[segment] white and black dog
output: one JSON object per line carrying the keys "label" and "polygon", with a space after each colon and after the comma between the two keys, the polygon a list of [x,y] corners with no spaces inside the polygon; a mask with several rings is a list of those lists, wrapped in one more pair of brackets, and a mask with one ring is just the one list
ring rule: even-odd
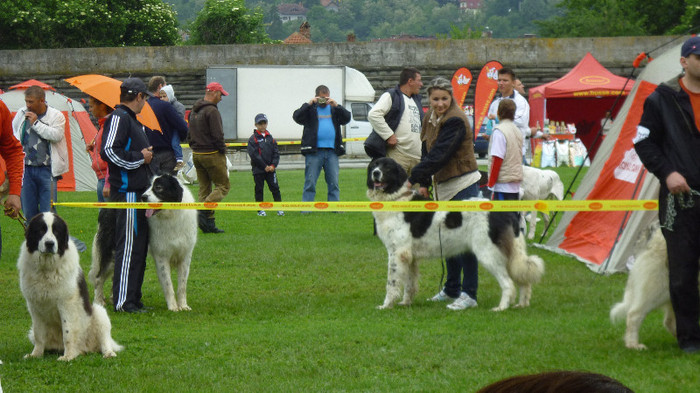
{"label": "white and black dog", "polygon": [[70,239],[66,222],[53,213],[40,213],[29,222],[18,260],[20,288],[32,319],[32,327],[28,335],[30,340],[34,345],[33,351],[24,357],[42,357],[45,350],[63,351],[63,355],[57,360],[69,361],[84,353],[100,351],[105,358],[116,356],[116,352],[123,348],[111,338],[111,324],[106,311],[101,305],[90,303],[88,289],[82,269],[80,268],[78,251]]}
{"label": "white and black dog", "polygon": [[[521,200],[541,200],[552,199],[563,200],[564,196],[564,186],[558,174],[552,170],[545,170],[523,165],[523,179],[521,184],[522,190]],[[530,211],[529,222],[528,239],[533,239],[535,235],[538,211]],[[545,226],[549,223],[550,218],[547,213],[542,212]]]}
{"label": "white and black dog", "polygon": [[640,237],[637,243],[640,251],[636,258],[629,274],[624,293],[623,301],[614,305],[610,312],[611,322],[615,323],[626,319],[626,329],[624,340],[627,348],[639,350],[648,348],[643,344],[639,342],[639,331],[646,316],[652,311],[659,308],[664,309],[664,316],[663,325],[672,335],[676,336],[676,321],[670,298],[668,262],[666,243],[658,223],[647,229],[647,235]]}
{"label": "white and black dog", "polygon": [[[169,209],[155,210],[149,209],[146,213],[149,225],[149,252],[155,261],[157,273],[164,294],[168,309],[172,311],[180,311],[191,310],[187,303],[187,286],[192,254],[197,238],[197,210],[177,209]],[[101,209],[98,218],[98,230],[93,241],[92,265],[88,277],[95,286],[95,302],[105,304],[103,285],[113,273],[114,263],[115,209]],[[143,202],[174,202],[191,203],[195,201],[188,188],[171,175],[165,174],[153,178],[151,186],[142,196]],[[171,268],[177,269],[177,296],[172,283]]]}
{"label": "white and black dog", "polygon": [[[400,290],[403,285],[403,299],[400,305],[410,305],[418,288],[418,259],[425,258],[451,257],[467,252],[473,252],[480,263],[497,279],[502,291],[500,302],[494,311],[505,310],[515,302],[517,294],[514,282],[520,286],[519,308],[529,306],[532,285],[540,280],[544,272],[544,262],[537,256],[527,255],[525,238],[520,233],[515,217],[509,214],[494,214],[483,212],[410,212],[374,211],[377,228],[377,233],[387,249],[388,255],[388,275],[385,300],[380,309],[391,308],[401,295]],[[408,201],[424,199],[406,187],[407,173],[391,158],[381,158],[372,161],[368,166],[367,179],[367,196],[374,201]]]}

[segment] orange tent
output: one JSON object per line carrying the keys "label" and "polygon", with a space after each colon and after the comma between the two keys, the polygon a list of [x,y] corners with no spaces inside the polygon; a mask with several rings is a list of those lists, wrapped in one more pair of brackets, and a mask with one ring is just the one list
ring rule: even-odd
{"label": "orange tent", "polygon": [[[581,139],[593,156],[597,147],[591,146],[601,126],[601,120],[612,107],[621,91],[623,96],[628,95],[633,86],[633,82],[624,77],[614,75],[598,62],[591,53],[587,53],[577,65],[560,79],[529,89],[530,119],[530,126],[535,126],[538,121],[540,125],[544,125],[544,119],[576,124],[577,132],[577,137]],[[622,98],[612,114],[614,119],[622,103]]]}

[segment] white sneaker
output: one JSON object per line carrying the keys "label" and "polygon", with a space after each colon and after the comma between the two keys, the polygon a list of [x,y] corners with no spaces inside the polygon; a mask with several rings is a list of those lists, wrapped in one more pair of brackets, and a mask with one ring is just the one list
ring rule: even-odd
{"label": "white sneaker", "polygon": [[277,214],[279,216],[283,216],[285,215],[284,211],[278,211]]}
{"label": "white sneaker", "polygon": [[478,307],[477,301],[473,299],[465,292],[461,292],[460,296],[451,304],[447,305],[447,308],[453,310],[463,310],[469,308]]}
{"label": "white sneaker", "polygon": [[262,217],[266,216],[266,212],[263,210],[259,210],[257,214]]}
{"label": "white sneaker", "polygon": [[428,298],[427,301],[435,302],[439,302],[446,301],[452,299],[456,299],[454,298],[449,296],[443,291],[445,290],[441,290],[440,292],[431,298]]}

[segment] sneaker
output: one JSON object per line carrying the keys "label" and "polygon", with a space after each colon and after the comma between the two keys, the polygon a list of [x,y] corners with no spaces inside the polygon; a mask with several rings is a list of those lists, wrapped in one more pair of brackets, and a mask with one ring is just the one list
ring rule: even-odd
{"label": "sneaker", "polygon": [[284,211],[278,211],[277,214],[279,216],[283,216],[285,215]]}
{"label": "sneaker", "polygon": [[445,290],[441,290],[440,292],[431,298],[427,299],[427,301],[436,302],[441,302],[453,299],[456,299],[454,298],[449,296],[443,291]]}
{"label": "sneaker", "polygon": [[176,172],[180,170],[184,167],[185,163],[182,161],[177,161],[176,166],[175,164],[174,171]]}
{"label": "sneaker", "polygon": [[266,212],[263,210],[259,210],[261,211],[258,211],[257,215],[263,217],[267,216],[266,215]]}
{"label": "sneaker", "polygon": [[477,302],[473,299],[465,292],[461,292],[460,296],[452,303],[447,306],[448,309],[455,310],[463,310],[469,308],[477,307]]}

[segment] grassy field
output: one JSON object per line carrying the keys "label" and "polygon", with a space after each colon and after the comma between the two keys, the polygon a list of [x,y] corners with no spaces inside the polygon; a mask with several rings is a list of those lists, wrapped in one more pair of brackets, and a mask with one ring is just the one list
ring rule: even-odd
{"label": "grassy field", "polygon": [[[135,315],[109,312],[113,325],[112,336],[126,348],[113,359],[102,359],[98,353],[82,356],[68,364],[56,361],[58,354],[49,354],[41,359],[22,359],[33,348],[26,337],[31,321],[18,286],[16,260],[21,240],[20,225],[2,217],[3,252],[0,264],[0,360],[0,380],[5,392],[173,392],[317,392],[321,391],[414,392],[474,391],[489,383],[512,375],[550,370],[584,370],[603,373],[621,381],[637,392],[689,392],[698,390],[700,357],[684,355],[677,347],[674,338],[661,327],[661,313],[653,312],[643,326],[641,340],[651,349],[642,353],[626,349],[622,340],[624,325],[611,326],[607,317],[611,305],[621,298],[626,275],[600,276],[573,259],[531,247],[530,251],[544,257],[547,267],[543,282],[534,288],[531,308],[494,313],[489,310],[499,301],[500,291],[493,277],[481,268],[478,308],[457,313],[425,300],[439,289],[443,270],[439,260],[425,261],[421,269],[421,286],[414,306],[381,311],[374,308],[383,301],[387,252],[372,232],[371,213],[311,213],[288,212],[286,216],[258,217],[255,212],[220,212],[216,224],[227,232],[220,235],[200,234],[194,253],[188,290],[191,312],[168,312],[150,257],[143,287],[144,303],[153,309],[147,314]],[[74,236],[90,244],[96,226],[96,210],[61,207],[58,212],[67,220]],[[341,169],[341,200],[364,200],[364,169]],[[254,183],[249,172],[232,172],[232,190],[226,201],[252,201]],[[302,171],[280,171],[279,176],[284,201],[301,201]],[[61,201],[93,201],[94,193],[62,193]],[[565,168],[558,170],[566,184],[576,170]],[[91,250],[81,255],[81,266],[88,271]],[[320,199],[325,199],[325,183],[319,179]]]}

